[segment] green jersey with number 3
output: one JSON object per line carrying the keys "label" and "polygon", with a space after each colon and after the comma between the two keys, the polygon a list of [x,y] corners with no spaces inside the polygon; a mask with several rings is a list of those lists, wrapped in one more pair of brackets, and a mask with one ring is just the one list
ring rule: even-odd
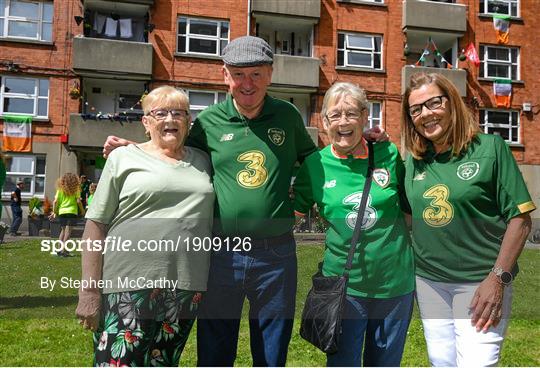
{"label": "green jersey with number 3", "polygon": [[[347,294],[354,296],[376,298],[390,298],[406,294],[414,290],[414,277],[413,254],[402,208],[408,211],[408,205],[404,196],[403,180],[404,176],[404,166],[395,144],[385,142],[374,145],[374,165],[373,180],[362,222],[362,230],[359,243],[356,249],[350,274]],[[320,214],[328,222],[323,267],[323,274],[327,276],[341,276],[346,262],[363,190],[368,164],[367,156],[341,157],[332,150],[331,145],[309,156],[301,167],[294,184],[295,202],[295,210],[300,214],[306,214],[316,202]]]}
{"label": "green jersey with number 3", "polygon": [[507,145],[501,137],[493,135],[478,134],[463,154],[457,157],[452,157],[451,150],[436,155],[431,146],[424,160],[415,160],[411,156],[407,158],[405,188],[412,209],[413,225],[412,231],[417,275],[431,280],[443,282],[474,282],[483,280],[494,266],[508,222],[513,217],[534,210],[535,208],[514,158]]}
{"label": "green jersey with number 3", "polygon": [[263,108],[257,119],[247,119],[238,112],[234,106],[232,98],[229,94],[226,100],[221,103],[211,106],[200,113],[194,123],[186,144],[199,148],[209,153],[214,171],[213,178],[217,202],[215,207],[216,211],[215,230],[217,234],[231,236],[241,235],[259,238],[277,236],[292,230],[293,222],[293,210],[289,195],[289,190],[294,166],[297,160],[301,162],[308,155],[316,150],[315,146],[304,126],[302,118],[297,109],[289,103],[266,95]]}

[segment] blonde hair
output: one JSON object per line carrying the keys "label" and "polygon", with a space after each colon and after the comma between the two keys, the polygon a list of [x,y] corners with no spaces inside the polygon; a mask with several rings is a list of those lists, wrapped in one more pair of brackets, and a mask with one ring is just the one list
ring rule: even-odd
{"label": "blonde hair", "polygon": [[368,103],[366,95],[364,90],[360,87],[352,83],[346,82],[339,82],[332,85],[327,91],[325,95],[323,100],[323,104],[321,110],[321,114],[322,118],[326,121],[326,114],[329,106],[345,96],[351,97],[356,103],[359,110],[368,109]]}
{"label": "blonde hair", "polygon": [[64,193],[69,196],[77,194],[80,190],[80,184],[79,177],[72,173],[66,173],[56,181],[56,188]]}
{"label": "blonde hair", "polygon": [[466,150],[471,141],[475,138],[479,131],[478,125],[472,114],[463,101],[457,89],[453,83],[441,74],[435,73],[418,73],[412,75],[402,100],[401,127],[402,135],[406,149],[408,150],[415,159],[422,159],[426,152],[428,147],[429,140],[424,137],[416,131],[412,118],[409,113],[409,99],[411,92],[420,88],[425,85],[433,84],[438,87],[448,100],[445,108],[449,111],[450,125],[443,138],[446,142],[452,146],[452,155],[457,156]]}
{"label": "blonde hair", "polygon": [[160,105],[163,106],[172,106],[181,105],[186,106],[189,110],[189,100],[187,94],[182,90],[175,88],[171,86],[161,86],[154,89],[147,95],[146,95],[142,101],[142,107],[145,115],[149,114],[153,107]]}

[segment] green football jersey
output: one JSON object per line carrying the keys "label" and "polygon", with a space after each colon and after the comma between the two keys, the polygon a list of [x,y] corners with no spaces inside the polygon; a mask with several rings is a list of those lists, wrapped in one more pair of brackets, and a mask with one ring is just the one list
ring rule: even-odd
{"label": "green football jersey", "polygon": [[[403,295],[414,290],[414,274],[413,253],[402,209],[408,212],[408,206],[403,193],[404,166],[396,146],[389,142],[374,144],[374,164],[373,181],[369,195],[362,225],[362,230],[353,261],[348,287],[348,294],[354,296],[377,298],[388,298]],[[368,164],[367,156],[341,157],[332,150],[330,145],[319,152],[313,153],[305,160],[294,183],[295,209],[299,214],[306,214],[315,202],[321,215],[328,223],[323,266],[323,274],[327,276],[335,276],[343,274],[365,182]]]}
{"label": "green football jersey", "polygon": [[511,218],[535,209],[521,174],[509,148],[502,138],[494,135],[478,134],[464,153],[457,157],[452,157],[451,150],[436,155],[431,146],[424,160],[414,160],[411,155],[407,160],[405,185],[406,193],[412,210],[413,224],[412,232],[417,274],[431,280],[445,282],[475,282],[483,280],[494,266],[508,222]]}
{"label": "green football jersey", "polygon": [[276,236],[291,231],[294,220],[292,203],[289,197],[289,191],[294,165],[316,150],[314,143],[305,129],[301,115],[291,103],[265,96],[263,109],[257,118],[250,120],[238,113],[233,103],[232,97],[228,95],[227,99],[221,103],[211,106],[200,113],[194,123],[186,144],[200,148],[209,153],[214,171],[213,178],[217,201],[216,207],[215,232],[221,235],[234,236],[239,235],[260,238]]}

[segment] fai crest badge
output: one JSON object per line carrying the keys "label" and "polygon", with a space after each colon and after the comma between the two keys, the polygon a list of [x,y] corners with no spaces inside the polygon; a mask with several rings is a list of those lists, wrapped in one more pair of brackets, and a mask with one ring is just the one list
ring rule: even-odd
{"label": "fai crest badge", "polygon": [[373,178],[374,182],[382,188],[384,188],[389,185],[390,179],[390,175],[388,171],[388,170],[380,168],[373,170]]}
{"label": "fai crest badge", "polygon": [[479,164],[476,162],[468,162],[460,165],[457,169],[457,175],[460,179],[465,180],[469,180],[476,176],[478,174],[479,170]]}
{"label": "fai crest badge", "polygon": [[284,143],[285,139],[285,132],[283,129],[277,128],[271,128],[269,129],[268,130],[268,136],[269,138],[275,145],[280,146]]}

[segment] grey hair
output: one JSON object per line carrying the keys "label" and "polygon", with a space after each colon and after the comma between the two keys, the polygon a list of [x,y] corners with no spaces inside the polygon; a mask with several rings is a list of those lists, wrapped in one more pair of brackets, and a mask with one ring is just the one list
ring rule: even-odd
{"label": "grey hair", "polygon": [[332,85],[327,91],[324,97],[321,112],[321,116],[325,119],[326,115],[329,105],[333,104],[337,100],[347,96],[351,97],[356,103],[359,110],[367,109],[369,105],[367,99],[364,89],[355,84],[347,82],[339,82]]}
{"label": "grey hair", "polygon": [[166,106],[185,105],[189,111],[189,99],[186,93],[182,90],[171,86],[163,85],[152,90],[149,94],[145,96],[142,102],[142,105],[144,113],[147,114],[150,112],[151,108],[161,105]]}

